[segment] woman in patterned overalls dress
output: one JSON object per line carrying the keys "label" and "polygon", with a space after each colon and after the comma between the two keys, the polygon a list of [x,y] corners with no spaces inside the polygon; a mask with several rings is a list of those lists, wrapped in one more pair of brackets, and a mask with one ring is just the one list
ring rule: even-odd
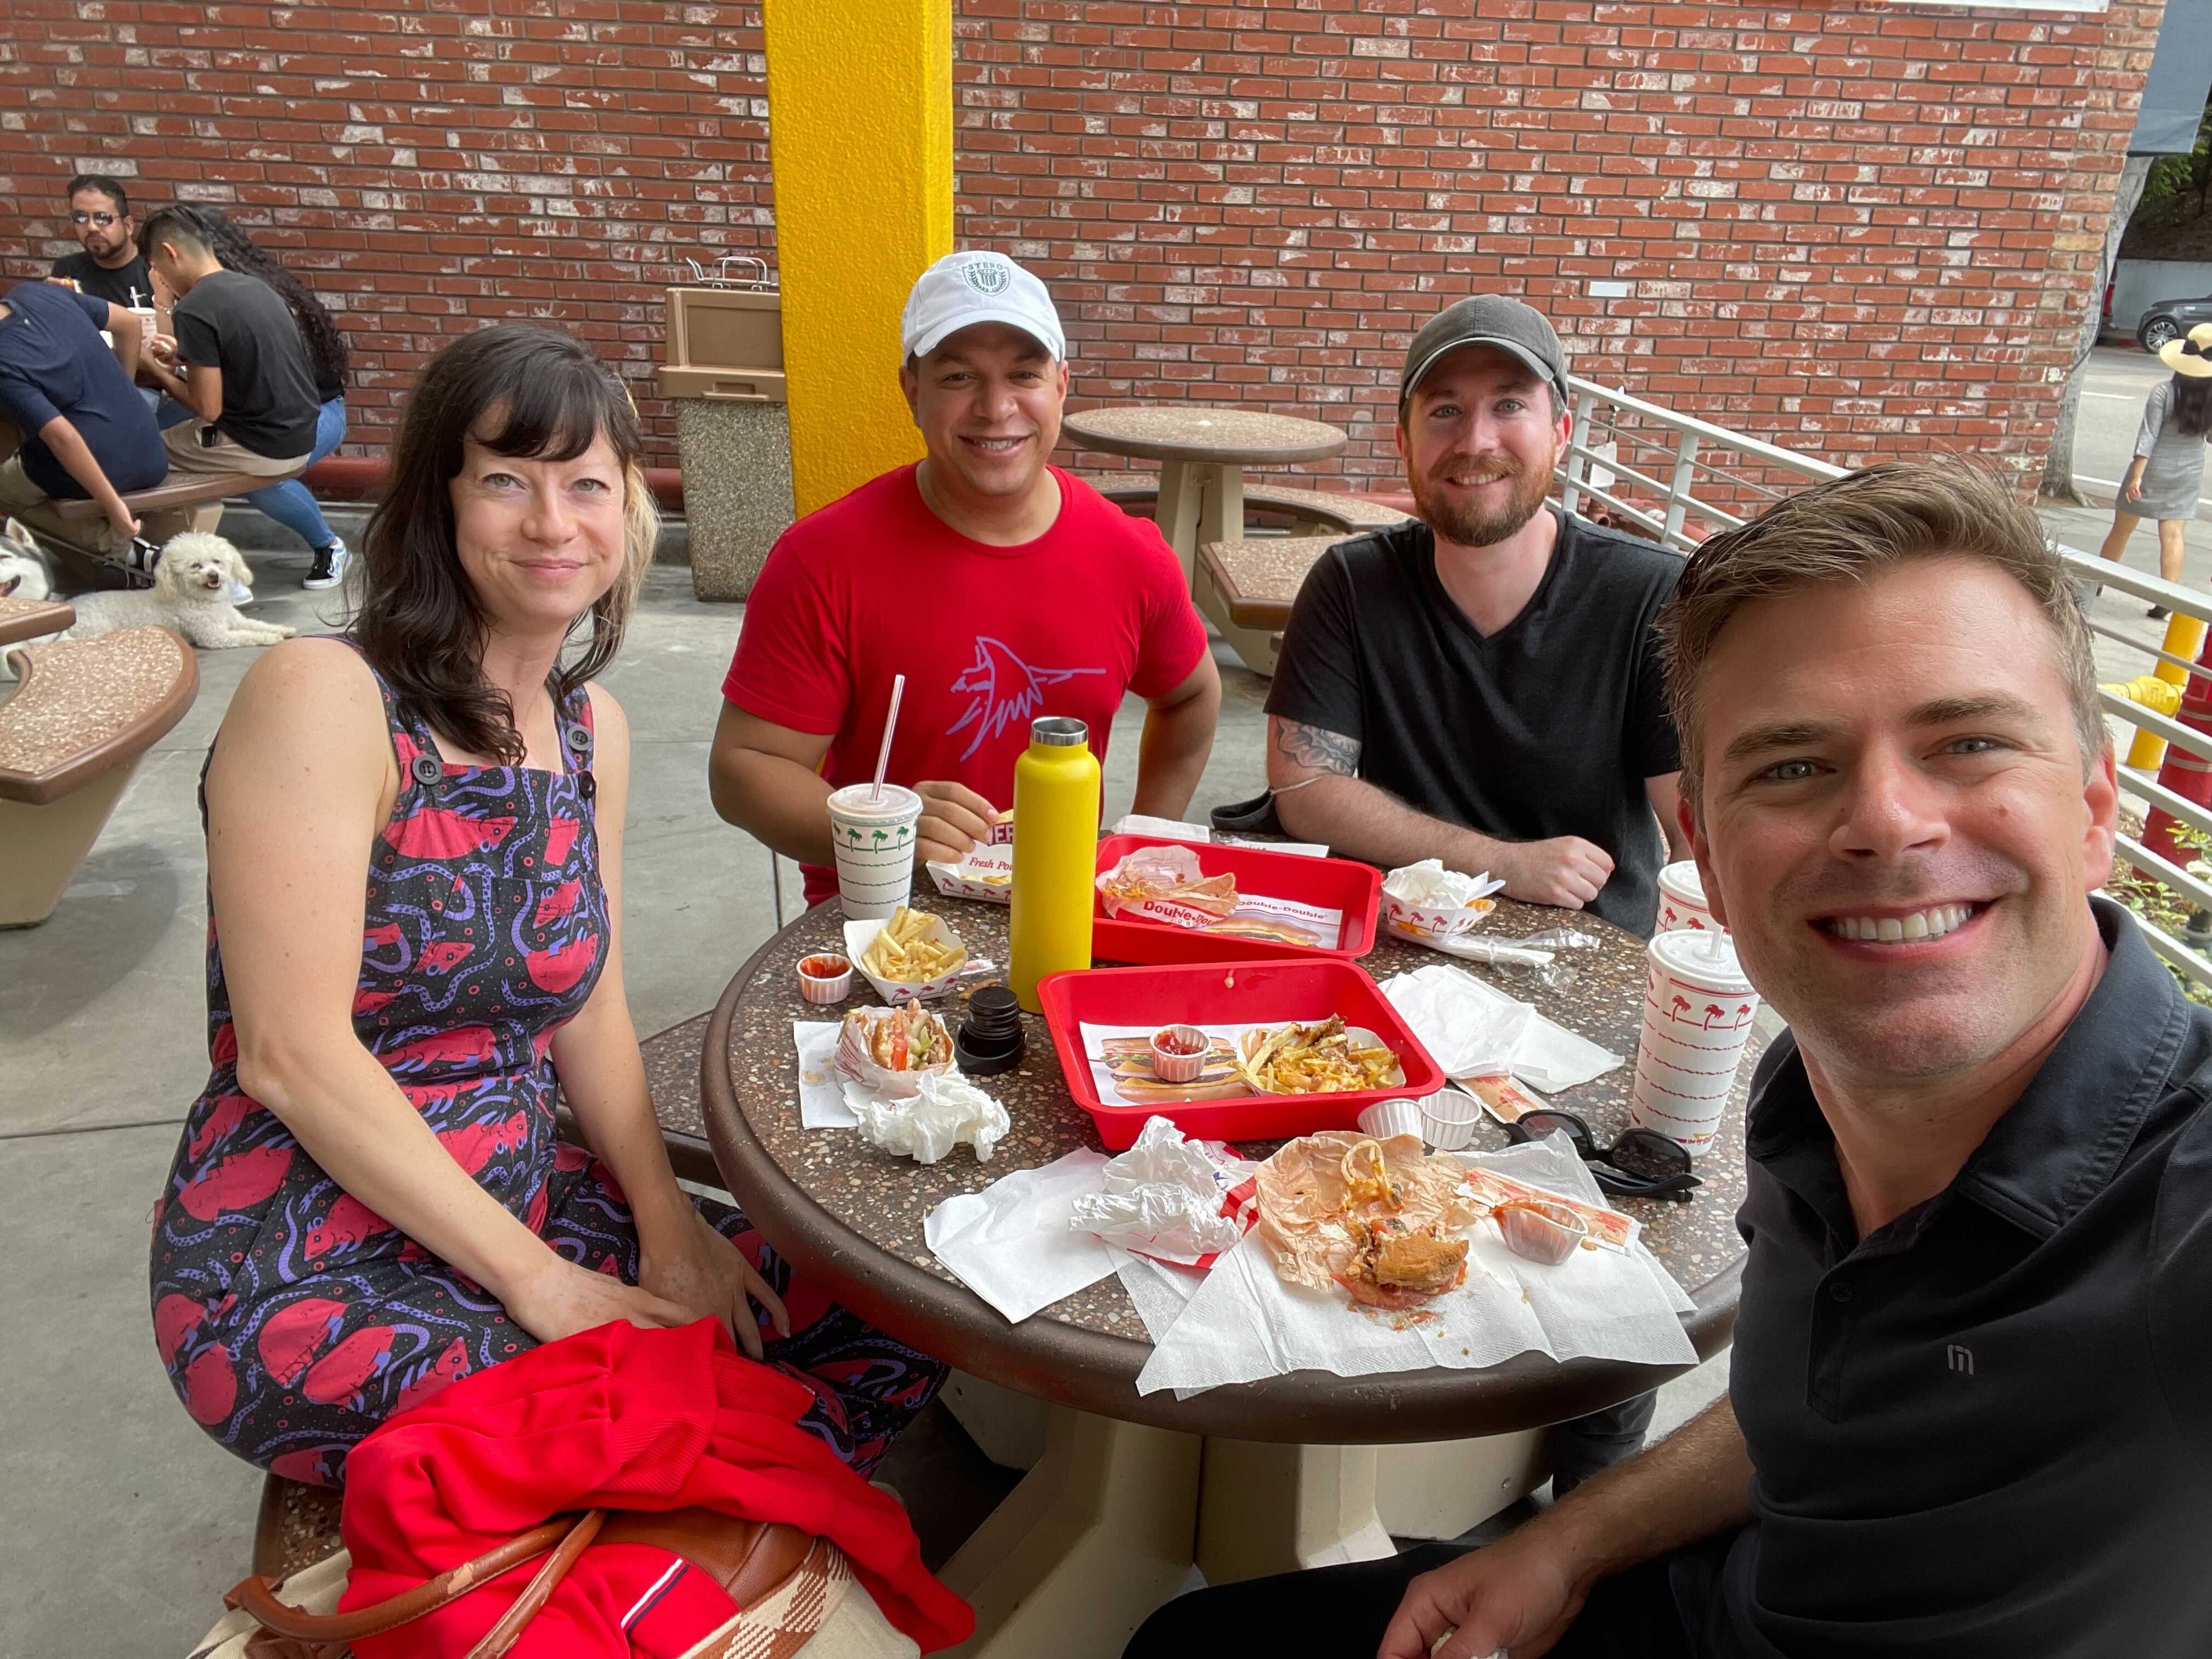
{"label": "woman in patterned overalls dress", "polygon": [[[336,1486],[349,1449],[383,1421],[452,1382],[537,1345],[622,1318],[647,1327],[723,1319],[748,1352],[799,1378],[817,1395],[805,1424],[864,1474],[933,1395],[945,1367],[869,1328],[800,1282],[733,1209],[683,1194],[662,1146],[622,985],[620,846],[630,768],[621,709],[588,681],[614,656],[658,529],[629,397],[580,344],[550,331],[502,325],[451,344],[426,367],[396,443],[391,489],[367,532],[362,611],[349,639],[299,639],[272,650],[240,684],[210,753],[201,790],[210,858],[209,1085],[191,1109],[155,1219],[150,1267],[158,1350],[187,1412],[224,1446],[283,1476]],[[556,1081],[590,1150],[556,1141]],[[563,645],[588,616],[589,646],[564,666]]]}

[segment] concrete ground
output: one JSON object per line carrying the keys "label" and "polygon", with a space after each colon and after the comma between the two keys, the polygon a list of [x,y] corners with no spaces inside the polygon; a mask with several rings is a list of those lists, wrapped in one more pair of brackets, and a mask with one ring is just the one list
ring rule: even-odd
{"label": "concrete ground", "polygon": [[[202,691],[190,715],[152,752],[50,922],[0,939],[0,1254],[19,1264],[17,1285],[0,1308],[0,1554],[10,1594],[0,1600],[0,1659],[70,1652],[181,1654],[216,1615],[219,1593],[244,1571],[259,1476],[194,1431],[160,1374],[146,1311],[145,1229],[185,1109],[204,1081],[204,861],[194,792],[203,756],[253,651],[201,653]],[[605,678],[629,714],[635,748],[627,865],[632,1011],[641,1034],[660,1030],[709,1007],[729,975],[774,926],[767,854],[712,813],[703,785],[707,739],[742,610],[695,603],[685,569],[656,567],[622,656]],[[2118,477],[2155,368],[2138,353],[2099,353],[2077,460],[2086,489]],[[1261,788],[1263,681],[1231,663],[1220,734],[1192,816]],[[304,554],[256,550],[261,616],[315,632],[338,623],[332,596],[301,591]],[[1105,784],[1109,819],[1128,808],[1140,706],[1118,720]],[[1659,1428],[1671,1428],[1718,1393],[1724,1378],[1717,1362],[1663,1391]],[[2109,511],[2052,513],[2053,530],[2086,551],[2102,538]],[[2138,605],[2108,592],[2097,615],[2154,641]],[[2191,527],[2189,580],[2212,577],[2212,524]],[[2113,678],[2143,672],[2141,657],[2109,645]],[[2130,556],[2138,569],[2155,567],[2148,532]],[[256,526],[235,517],[225,526],[245,545]],[[78,1569],[98,1563],[96,1596]],[[786,867],[786,902],[796,904],[796,879]]]}

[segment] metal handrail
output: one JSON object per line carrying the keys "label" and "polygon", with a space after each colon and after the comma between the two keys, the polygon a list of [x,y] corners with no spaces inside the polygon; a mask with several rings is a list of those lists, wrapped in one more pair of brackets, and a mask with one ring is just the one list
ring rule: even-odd
{"label": "metal handrail", "polygon": [[[1570,440],[1553,472],[1562,506],[1571,512],[1595,501],[1666,546],[1687,554],[1710,532],[1746,522],[1736,512],[1698,495],[1700,481],[1718,481],[1739,503],[1746,494],[1778,499],[1772,485],[1731,470],[1746,467],[1818,482],[1843,476],[1848,470],[1572,375],[1568,380],[1572,416]],[[2212,595],[2056,544],[2069,574],[2086,589],[2096,584],[2212,623]],[[2127,733],[2147,732],[2197,757],[2212,761],[2212,736],[2106,692],[2100,702]],[[2193,908],[2212,910],[2212,884],[2177,866],[2134,837],[2123,836],[2116,850],[2122,863],[2162,883]],[[2212,813],[2197,807],[2148,774],[2121,766],[2120,789],[2143,810],[2161,809],[2196,830],[2212,836]],[[2155,950],[2199,984],[2212,989],[2212,959],[2147,922],[2143,930]],[[2212,678],[2210,670],[2105,623],[2091,622],[2093,633],[2143,653],[2147,665],[2168,665],[2192,677]],[[1673,457],[1672,477],[1664,476],[1663,457]],[[1632,450],[1632,463],[1617,453],[1621,445]]]}

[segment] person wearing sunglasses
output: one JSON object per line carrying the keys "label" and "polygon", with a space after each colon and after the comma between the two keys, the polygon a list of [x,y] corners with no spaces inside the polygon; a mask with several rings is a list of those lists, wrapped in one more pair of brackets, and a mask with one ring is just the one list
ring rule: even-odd
{"label": "person wearing sunglasses", "polygon": [[153,281],[146,259],[137,244],[137,228],[122,182],[95,174],[78,174],[69,184],[70,225],[82,250],[56,259],[52,276],[74,282],[79,291],[105,302],[130,309],[153,305]]}
{"label": "person wearing sunglasses", "polygon": [[1659,623],[1682,761],[1682,816],[1709,900],[1758,990],[1790,1026],[1761,1056],[1747,1112],[1742,1284],[1726,1395],[1670,1436],[1483,1549],[1432,1547],[1388,1559],[1225,1587],[1168,1604],[1137,1635],[1132,1656],[1239,1649],[1369,1659],[2014,1659],[2020,1656],[2197,1659],[2212,1648],[2205,1483],[2212,1448],[2212,1010],[2191,1000],[2128,910],[2096,894],[2114,872],[2118,791],[2088,627],[2066,570],[2013,479],[1950,459],[1883,464],[1808,488],[1694,551]]}

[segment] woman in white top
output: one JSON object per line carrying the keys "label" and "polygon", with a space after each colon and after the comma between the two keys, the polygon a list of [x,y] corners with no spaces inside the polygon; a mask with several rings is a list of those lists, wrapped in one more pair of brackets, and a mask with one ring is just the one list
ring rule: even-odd
{"label": "woman in white top", "polygon": [[[2165,580],[2179,582],[2182,578],[2185,527],[2195,517],[2205,471],[2207,435],[2212,433],[2212,324],[2202,324],[2160,349],[2160,358],[2174,374],[2149,393],[2132,460],[2118,490],[2113,525],[2100,550],[2103,557],[2118,562],[2140,520],[2148,516],[2158,521],[2160,573]],[[2164,619],[2166,608],[2154,605],[2148,615]]]}

